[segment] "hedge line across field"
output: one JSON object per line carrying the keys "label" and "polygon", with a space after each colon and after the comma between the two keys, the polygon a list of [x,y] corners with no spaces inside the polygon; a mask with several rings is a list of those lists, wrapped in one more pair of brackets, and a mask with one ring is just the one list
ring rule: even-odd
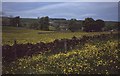
{"label": "hedge line across field", "polygon": [[2,48],[2,59],[4,63],[4,61],[6,62],[10,62],[15,60],[19,58],[21,58],[25,56],[31,56],[36,54],[48,52],[51,53],[68,52],[66,51],[74,49],[79,49],[81,47],[87,42],[88,42],[96,40],[105,40],[109,39],[113,37],[117,37],[119,35],[117,34],[102,34],[100,35],[88,36],[84,36],[80,38],[78,38],[74,36],[73,38],[69,39],[63,39],[59,40],[57,39],[52,42],[48,43],[44,43],[42,42],[34,44],[29,43],[25,44],[17,44],[17,41],[14,42],[14,45],[10,46],[11,45],[3,45]]}

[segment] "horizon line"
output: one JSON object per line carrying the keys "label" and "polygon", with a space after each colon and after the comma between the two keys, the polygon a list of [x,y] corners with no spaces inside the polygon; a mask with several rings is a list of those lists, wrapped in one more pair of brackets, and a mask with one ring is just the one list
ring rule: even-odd
{"label": "horizon line", "polygon": [[[63,17],[65,18],[61,17],[50,17],[48,16],[50,18],[63,19],[69,20],[74,19],[83,21],[83,20],[86,18],[82,19],[70,18],[70,19]],[[21,17],[19,18],[23,18],[34,19],[38,19],[38,17]],[[100,19],[104,21],[109,21],[120,22],[119,20],[108,20]],[[11,17],[9,16],[0,16],[1,17]],[[95,19],[94,18],[92,19],[97,20],[101,18]],[[13,18],[18,16],[12,16]],[[93,18],[91,17],[85,17],[87,18]],[[42,16],[42,17],[46,17],[47,16]],[[39,18],[41,18],[40,16]]]}

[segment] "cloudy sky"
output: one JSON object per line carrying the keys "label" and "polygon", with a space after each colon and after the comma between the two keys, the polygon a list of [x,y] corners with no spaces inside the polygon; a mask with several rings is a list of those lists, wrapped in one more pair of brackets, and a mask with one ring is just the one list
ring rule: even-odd
{"label": "cloudy sky", "polygon": [[1,0],[4,2],[118,2],[120,0]]}
{"label": "cloudy sky", "polygon": [[69,19],[74,18],[82,20],[86,18],[87,17],[91,17],[95,19],[101,19],[109,21],[117,21],[118,19],[118,2],[3,2],[2,5],[2,11],[7,15],[18,16],[18,15],[25,18],[35,18],[44,16],[48,16],[52,18],[64,18]]}

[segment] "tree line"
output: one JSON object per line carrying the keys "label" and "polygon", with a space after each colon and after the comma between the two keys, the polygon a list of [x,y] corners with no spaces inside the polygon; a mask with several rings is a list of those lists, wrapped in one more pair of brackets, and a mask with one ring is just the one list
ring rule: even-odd
{"label": "tree line", "polygon": [[8,26],[21,27],[21,23],[20,16],[15,16],[17,17],[2,17],[2,25],[4,26]]}
{"label": "tree line", "polygon": [[[100,19],[95,20],[92,18],[84,18],[86,19],[80,22],[79,20],[74,19],[68,20],[64,20],[64,23],[67,23],[67,29],[73,32],[81,30],[83,31],[90,32],[97,32],[106,30],[110,30],[114,29],[119,30],[117,29],[118,27],[118,23],[117,23],[114,25],[109,25],[109,26],[105,24],[105,21]],[[43,30],[47,31],[50,30],[49,27],[52,26],[57,30],[60,29],[60,26],[53,26],[50,22],[50,18],[47,16],[43,17],[40,18],[38,17],[39,18],[35,21],[31,21],[29,27],[30,28],[32,29]],[[22,26],[21,22],[22,24],[20,16],[18,16],[16,17],[9,18],[9,25],[12,26],[21,27]],[[5,21],[3,20],[2,24],[5,25]],[[66,27],[65,25],[64,27]]]}
{"label": "tree line", "polygon": [[[105,25],[105,22],[104,21],[99,19],[95,21],[95,20],[91,18],[87,18],[83,21],[82,25],[78,24],[78,21],[75,19],[73,19],[69,20],[68,25],[68,30],[69,30],[73,32],[77,31],[81,29],[81,26],[83,26],[83,31],[90,32],[94,31],[99,32],[97,31],[102,31],[102,29]],[[49,22],[49,18],[47,15],[46,17],[42,17],[37,20],[39,20],[38,25],[37,24],[34,23],[32,26],[33,26],[37,25],[35,28],[37,29],[44,30],[49,30],[49,26],[51,25]]]}
{"label": "tree line", "polygon": [[105,27],[105,22],[103,20],[99,19],[95,21],[94,19],[90,18],[86,18],[84,22],[83,20],[83,28],[84,26],[83,30],[87,32],[96,31],[96,32],[101,31],[102,31],[103,27]]}

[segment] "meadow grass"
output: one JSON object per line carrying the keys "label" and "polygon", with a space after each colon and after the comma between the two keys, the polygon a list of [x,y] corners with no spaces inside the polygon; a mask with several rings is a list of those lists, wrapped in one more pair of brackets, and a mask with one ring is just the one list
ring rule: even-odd
{"label": "meadow grass", "polygon": [[24,44],[29,42],[30,43],[34,44],[40,42],[44,42],[46,43],[54,41],[56,39],[61,39],[65,38],[69,39],[73,37],[74,36],[78,37],[82,37],[84,35],[94,35],[103,34],[103,33],[107,34],[110,32],[94,32],[90,33],[82,32],[61,32],[47,31],[36,30],[28,29],[17,27],[11,27],[6,26],[2,27],[2,42],[3,46],[5,44],[13,45],[15,39],[16,41],[17,39],[17,43],[22,43]]}
{"label": "meadow grass", "polygon": [[[97,40],[92,42],[88,42],[79,49],[74,49],[65,53],[59,52],[61,53],[53,54],[47,54],[45,53],[34,55],[31,57],[24,57],[15,61],[14,61],[8,65],[7,63],[3,65],[3,74],[118,74],[118,69],[120,69],[120,68],[118,65],[118,63],[120,60],[118,57],[118,53],[120,50],[118,46],[118,44],[119,44],[117,39],[109,39],[107,40],[102,40],[104,41]],[[10,27],[3,27],[2,34],[3,40],[3,44],[7,44],[11,45],[13,44],[13,40],[15,39],[19,42],[17,43],[26,43],[30,42],[31,43],[46,42],[50,42],[56,39],[71,38],[74,36],[78,37],[82,37],[84,35],[90,35],[107,34],[111,32],[94,32],[90,33],[82,32],[58,32],[48,31],[34,30],[22,28]],[[42,34],[37,34],[40,33]],[[49,51],[48,53],[50,53]]]}

